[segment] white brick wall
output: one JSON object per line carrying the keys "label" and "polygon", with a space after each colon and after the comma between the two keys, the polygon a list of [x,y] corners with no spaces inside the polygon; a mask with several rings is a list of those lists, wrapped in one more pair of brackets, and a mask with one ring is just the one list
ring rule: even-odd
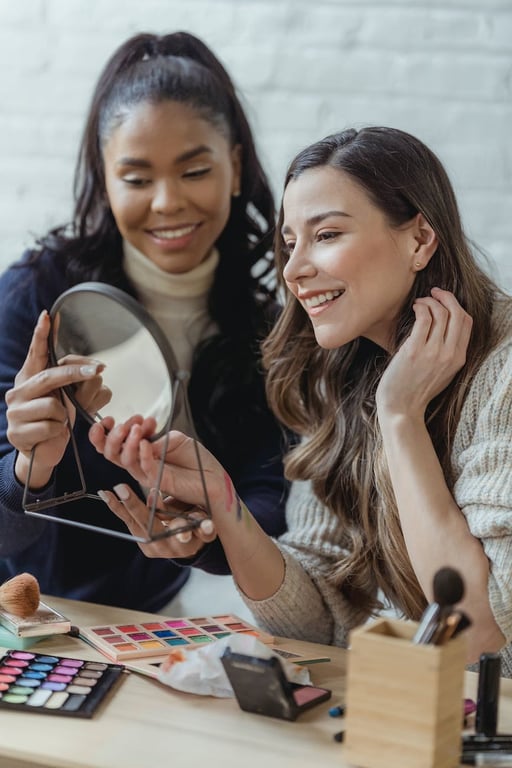
{"label": "white brick wall", "polygon": [[426,141],[442,158],[453,180],[469,234],[488,252],[493,270],[502,285],[512,291],[512,261],[509,244],[512,239],[512,0],[242,0],[0,0],[0,49],[3,61],[0,82],[0,147],[2,182],[0,186],[0,270],[19,256],[22,248],[50,226],[68,220],[71,208],[71,180],[84,115],[98,72],[115,47],[130,35],[140,31],[166,32],[185,28],[209,43],[227,66],[242,91],[263,158],[278,195],[288,160],[304,145],[346,125],[385,124],[408,130]]}

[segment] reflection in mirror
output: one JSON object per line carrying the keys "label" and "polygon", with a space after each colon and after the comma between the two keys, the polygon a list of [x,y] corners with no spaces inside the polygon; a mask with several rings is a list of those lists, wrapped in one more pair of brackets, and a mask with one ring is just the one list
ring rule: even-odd
{"label": "reflection in mirror", "polygon": [[89,412],[80,397],[80,387],[65,387],[66,394],[90,424],[109,414],[118,423],[123,422],[135,414],[154,417],[157,423],[155,438],[161,436],[177,403],[173,403],[173,382],[178,372],[173,352],[161,329],[136,301],[122,291],[101,283],[83,283],[65,292],[55,303],[50,313],[54,328],[50,346],[51,363],[56,365],[70,354],[95,359],[105,365],[102,375],[103,385],[109,394],[109,399],[100,412]]}
{"label": "reflection in mirror", "polygon": [[[101,375],[101,392],[92,394],[87,383],[63,387],[59,394],[64,405],[67,398],[90,425],[109,415],[119,424],[136,415],[155,418],[156,428],[152,440],[168,434],[177,415],[183,408],[188,424],[194,430],[185,387],[188,373],[179,370],[169,342],[156,322],[137,301],[122,291],[105,283],[87,282],[75,286],[59,296],[50,312],[52,331],[49,342],[49,353],[51,366],[73,361],[73,357],[88,358],[103,364]],[[23,508],[27,514],[141,542],[148,542],[197,527],[200,522],[187,514],[188,505],[166,503],[167,493],[160,487],[164,464],[162,459],[157,486],[147,497],[149,513],[146,536],[141,537],[64,516],[43,513],[48,509],[80,499],[100,499],[97,494],[88,492],[70,417],[68,426],[81,488],[52,499],[28,501],[32,466],[37,446],[33,449],[23,500]],[[210,508],[199,451],[195,442],[197,460],[203,483],[205,498],[204,509],[208,515]],[[178,528],[168,528],[168,521],[176,517],[187,521]],[[167,445],[164,438],[162,458]]]}

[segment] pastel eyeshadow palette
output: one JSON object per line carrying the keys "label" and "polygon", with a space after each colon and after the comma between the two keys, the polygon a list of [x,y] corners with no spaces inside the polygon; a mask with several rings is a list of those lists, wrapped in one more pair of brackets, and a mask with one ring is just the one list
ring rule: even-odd
{"label": "pastel eyeshadow palette", "polygon": [[80,635],[110,659],[120,662],[130,659],[149,657],[167,656],[172,649],[181,646],[199,646],[236,633],[252,634],[264,643],[273,643],[274,637],[234,615],[216,615],[218,616],[187,618],[164,618],[138,623],[104,625],[81,628]]}
{"label": "pastel eyeshadow palette", "polygon": [[122,666],[118,665],[36,653],[9,648],[0,659],[0,707],[12,710],[90,718],[124,670]]}

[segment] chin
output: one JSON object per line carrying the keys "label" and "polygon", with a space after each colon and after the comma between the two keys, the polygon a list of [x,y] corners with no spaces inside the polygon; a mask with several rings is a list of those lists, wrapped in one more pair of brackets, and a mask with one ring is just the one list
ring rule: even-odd
{"label": "chin", "polygon": [[344,339],[328,337],[321,334],[314,334],[318,345],[322,348],[327,350],[339,348],[352,339]]}

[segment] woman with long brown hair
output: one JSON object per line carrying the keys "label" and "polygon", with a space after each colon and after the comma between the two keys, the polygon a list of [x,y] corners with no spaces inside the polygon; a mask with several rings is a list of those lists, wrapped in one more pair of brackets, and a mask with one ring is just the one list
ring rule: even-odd
{"label": "woman with long brown hair", "polygon": [[[258,621],[274,633],[341,645],[347,642],[347,632],[390,603],[405,617],[418,619],[432,595],[433,574],[444,565],[456,568],[466,582],[462,607],[473,621],[468,633],[468,662],[475,662],[482,652],[503,649],[503,674],[512,675],[512,589],[509,564],[512,551],[512,302],[482,270],[463,230],[453,189],[441,162],[421,141],[402,131],[381,126],[337,133],[303,150],[292,162],[287,173],[275,244],[276,267],[286,294],[285,307],[266,342],[264,353],[269,401],[280,421],[303,438],[285,458],[286,474],[293,482],[287,505],[288,532],[274,541],[260,530],[233,492],[231,483],[214,458],[205,452],[206,473],[214,521],[237,584]],[[191,503],[198,503],[200,488],[194,476],[191,441],[179,433],[172,433],[166,456],[165,489]],[[98,425],[91,436],[99,448],[121,463],[138,452],[138,470],[154,478],[158,450],[143,440],[138,426],[116,455]],[[142,512],[133,496],[123,488],[108,496],[111,509],[136,519]]]}

